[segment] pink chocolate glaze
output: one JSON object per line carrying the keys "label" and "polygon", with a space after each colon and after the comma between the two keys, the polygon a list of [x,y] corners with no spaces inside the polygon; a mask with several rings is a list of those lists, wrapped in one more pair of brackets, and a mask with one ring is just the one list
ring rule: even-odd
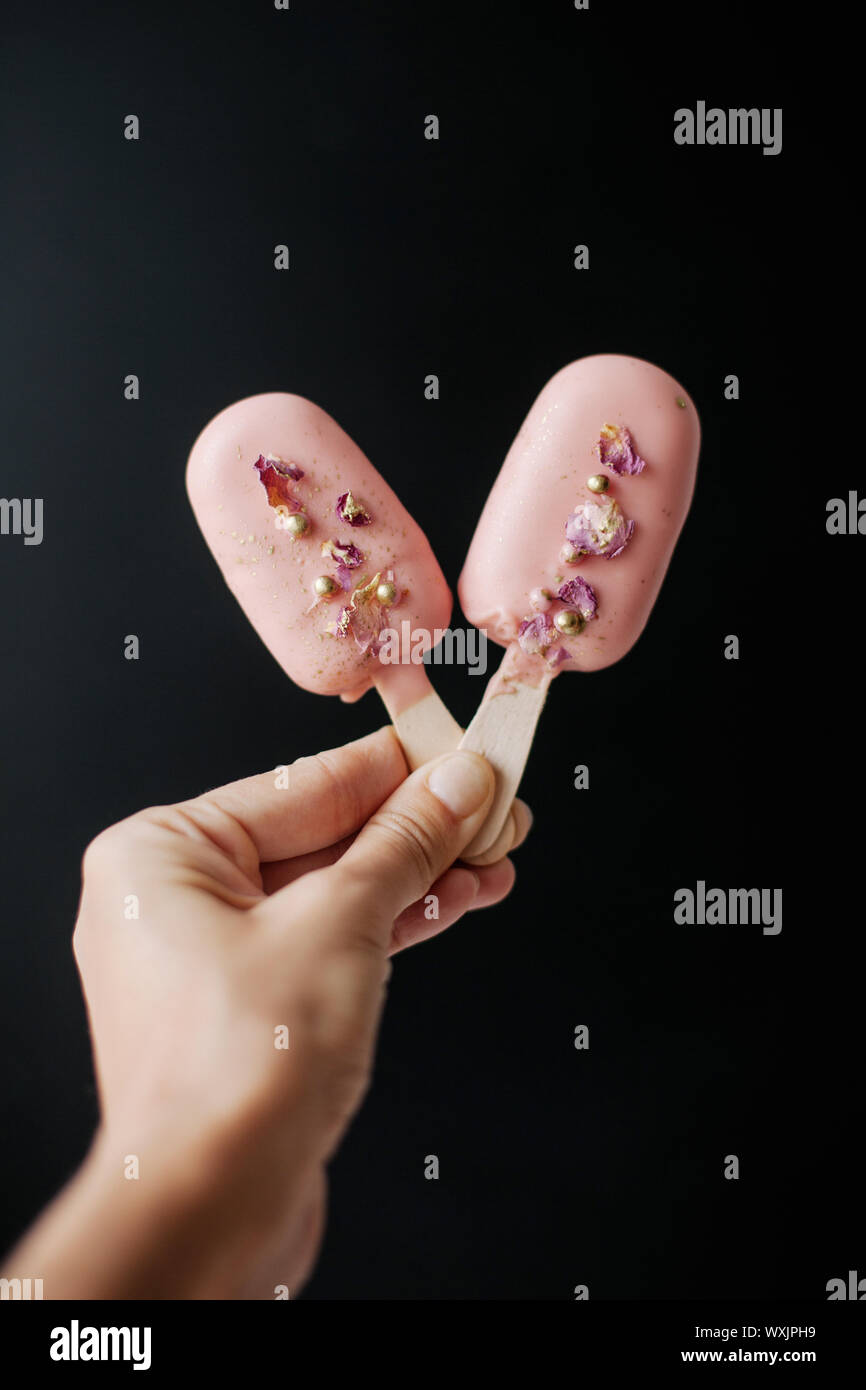
{"label": "pink chocolate glaze", "polygon": [[[557,670],[598,671],[622,658],[640,636],[660,588],[693,494],[700,440],[699,416],[689,396],[670,375],[643,360],[617,355],[598,355],[575,361],[555,374],[538,396],[511,447],[484,507],[457,587],[463,608],[472,622],[503,646],[515,640],[520,620],[533,616],[532,592],[543,588],[555,594],[561,583],[579,575],[592,586],[598,601],[598,615],[578,634],[557,641],[573,656]],[[624,551],[612,558],[584,555],[576,566],[560,559],[568,516],[583,502],[615,499],[627,519],[635,521],[635,530]],[[618,476],[601,464],[596,447],[604,424],[626,427],[647,468],[636,476]],[[515,647],[506,674],[534,686],[550,676],[544,656],[526,656]],[[586,481],[595,474],[609,478],[605,494],[591,492]],[[565,606],[556,599],[549,610],[552,618]]]}
{"label": "pink chocolate glaze", "polygon": [[[365,561],[351,573],[354,585],[392,569],[400,598],[388,611],[389,625],[400,634],[405,620],[411,633],[448,628],[452,597],[425,535],[356,444],[323,410],[301,396],[270,392],[245,399],[220,412],[206,427],[193,446],[187,469],[187,489],[198,523],[229,587],[272,655],[296,684],[317,694],[357,696],[381,678],[405,685],[408,704],[429,688],[423,666],[383,666],[374,654],[361,652],[352,635],[337,638],[325,630],[351,596],[347,591],[315,603],[314,581],[320,575],[336,576],[337,564],[320,553],[323,541],[337,539],[357,545]],[[305,476],[291,487],[312,525],[299,539],[280,528],[254,464],[261,454],[299,465]],[[372,524],[353,527],[339,520],[334,512],[337,499],[348,490],[372,515]]]}

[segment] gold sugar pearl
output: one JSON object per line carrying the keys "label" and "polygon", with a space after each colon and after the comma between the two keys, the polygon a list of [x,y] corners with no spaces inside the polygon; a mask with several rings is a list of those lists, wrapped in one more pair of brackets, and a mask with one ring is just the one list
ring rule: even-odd
{"label": "gold sugar pearl", "polygon": [[386,606],[394,603],[397,595],[396,585],[390,581],[383,581],[377,586],[376,593],[377,600],[382,604]]}
{"label": "gold sugar pearl", "polygon": [[327,575],[323,575],[316,578],[313,588],[316,594],[320,597],[327,597],[334,593],[340,587],[332,577]]}
{"label": "gold sugar pearl", "polygon": [[590,490],[595,493],[603,493],[607,491],[611,482],[605,475],[591,475],[587,481],[587,485]]}
{"label": "gold sugar pearl", "polygon": [[286,530],[294,537],[301,537],[308,529],[310,524],[307,518],[301,513],[294,513],[289,516],[285,523]]}
{"label": "gold sugar pearl", "polygon": [[573,610],[561,610],[554,618],[555,626],[565,635],[575,635],[579,633],[585,624],[584,620],[580,614]]}

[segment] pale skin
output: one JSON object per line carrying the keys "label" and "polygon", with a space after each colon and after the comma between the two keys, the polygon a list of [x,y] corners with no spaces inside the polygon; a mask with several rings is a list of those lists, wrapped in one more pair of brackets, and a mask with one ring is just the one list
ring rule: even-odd
{"label": "pale skin", "polygon": [[[45,1299],[123,1299],[270,1298],[283,1288],[294,1298],[310,1274],[321,1243],[326,1201],[325,1169],[370,1085],[376,1038],[394,954],[445,929],[467,912],[499,902],[511,890],[515,872],[509,859],[473,869],[454,863],[480,828],[493,798],[493,773],[480,755],[459,751],[409,775],[394,731],[385,728],[365,739],[291,765],[288,788],[277,788],[273,771],[246,779],[174,806],[149,808],[103,832],[86,851],[74,948],[89,1011],[101,1107],[101,1124],[83,1166],[6,1259],[0,1274],[7,1278],[42,1278]],[[532,820],[527,807],[514,803],[514,848],[524,839]],[[438,920],[425,915],[425,898],[438,897]],[[124,915],[131,894],[140,901],[137,920]]]}

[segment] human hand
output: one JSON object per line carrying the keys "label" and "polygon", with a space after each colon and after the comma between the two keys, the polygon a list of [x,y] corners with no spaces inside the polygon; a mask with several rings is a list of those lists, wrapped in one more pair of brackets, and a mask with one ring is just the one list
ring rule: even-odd
{"label": "human hand", "polygon": [[[388,728],[355,743],[293,764],[279,789],[273,772],[234,783],[178,805],[145,810],[99,835],[85,854],[83,892],[74,943],[90,1014],[103,1117],[92,1155],[67,1201],[67,1226],[99,1231],[84,1277],[51,1242],[51,1212],[42,1235],[48,1297],[273,1297],[276,1285],[295,1291],[309,1273],[320,1241],[324,1208],[324,1167],[367,1090],[391,954],[446,928],[465,912],[500,901],[512,887],[514,872],[509,859],[481,869],[450,867],[480,827],[492,799],[493,773],[479,756],[462,752],[440,759],[408,777],[398,742]],[[518,844],[526,836],[530,813],[517,802]],[[112,1228],[124,1230],[126,1254],[112,1238]],[[77,1200],[81,1216],[70,1219],[69,1202]],[[128,1180],[133,1159],[139,1178]]]}

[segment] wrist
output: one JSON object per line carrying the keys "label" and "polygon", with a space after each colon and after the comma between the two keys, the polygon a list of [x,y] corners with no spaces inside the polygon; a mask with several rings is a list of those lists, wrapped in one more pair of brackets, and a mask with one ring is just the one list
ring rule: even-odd
{"label": "wrist", "polygon": [[[170,1165],[144,1161],[136,1174],[137,1154],[120,1154],[111,1136],[100,1130],[84,1163],[4,1262],[3,1277],[41,1279],[44,1299],[98,1300],[157,1299],[222,1297],[227,1283],[225,1253],[233,1244],[230,1214],[219,1200],[219,1184],[207,1179],[203,1159]],[[148,1145],[149,1155],[159,1151]]]}
{"label": "wrist", "polygon": [[222,1299],[238,1296],[281,1231],[292,1227],[301,1196],[309,1185],[311,1164],[282,1144],[275,1147],[272,1134],[232,1123],[225,1132],[209,1133],[179,1145],[176,1127],[166,1134],[151,1133],[137,1145],[106,1128],[98,1134],[82,1174],[92,1202],[89,1217],[91,1229],[102,1229],[123,1254],[102,1277],[105,1292],[85,1296],[108,1298]]}
{"label": "wrist", "polygon": [[205,1141],[179,1151],[173,1136],[152,1135],[138,1144],[119,1144],[110,1131],[101,1131],[81,1172],[83,1198],[80,1217],[89,1231],[99,1233],[98,1245],[103,1256],[99,1283],[104,1291],[90,1296],[105,1298],[176,1299],[224,1297],[226,1259],[235,1243],[235,1214],[227,1197],[226,1173],[220,1166],[218,1147]]}

